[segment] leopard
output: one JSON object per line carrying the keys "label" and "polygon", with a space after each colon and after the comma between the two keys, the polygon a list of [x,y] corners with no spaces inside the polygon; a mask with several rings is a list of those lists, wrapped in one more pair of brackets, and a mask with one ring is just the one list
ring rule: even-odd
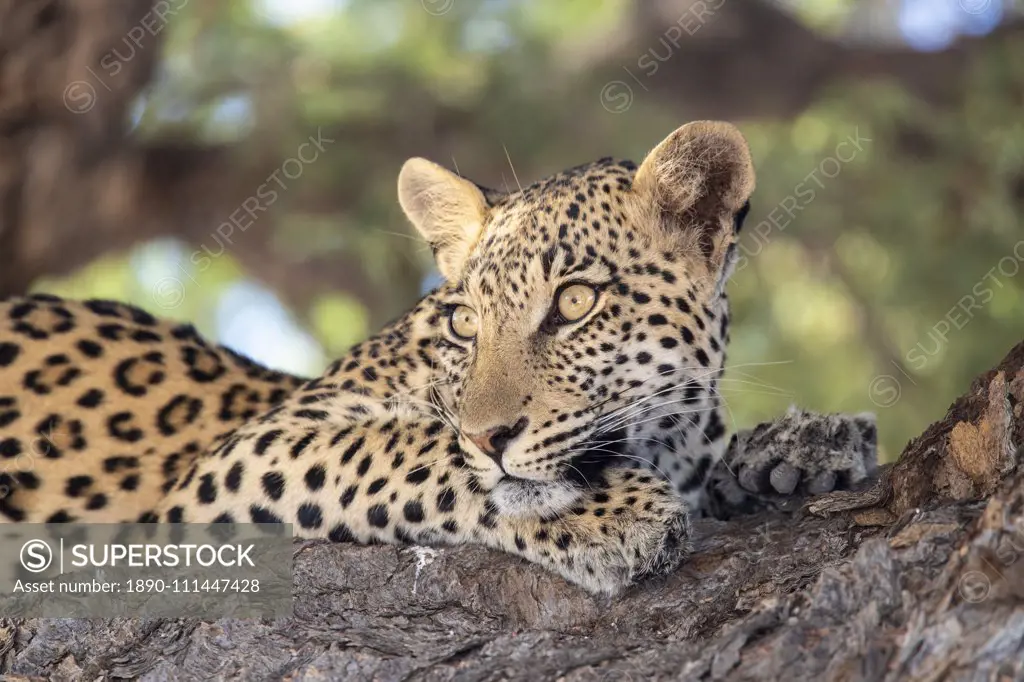
{"label": "leopard", "polygon": [[[522,557],[595,594],[614,595],[644,579],[667,575],[682,564],[692,545],[691,518],[741,508],[758,494],[789,498],[847,487],[864,481],[872,471],[875,426],[870,418],[834,419],[823,426],[763,429],[753,437],[727,438],[721,391],[731,319],[726,284],[735,267],[737,242],[756,182],[750,148],[737,126],[719,120],[685,123],[654,147],[640,164],[608,157],[563,171],[516,190],[488,188],[424,158],[409,158],[398,173],[398,201],[412,227],[429,246],[442,281],[395,321],[350,349],[312,380],[278,373],[200,338],[193,328],[155,319],[139,309],[111,302],[72,302],[43,295],[4,302],[0,340],[0,462],[10,461],[42,438],[33,468],[2,473],[8,492],[0,502],[0,519],[26,522],[285,523],[297,536],[343,542],[441,546],[478,544]],[[786,434],[773,456],[743,445]],[[790,448],[795,433],[813,433],[813,447]]]}

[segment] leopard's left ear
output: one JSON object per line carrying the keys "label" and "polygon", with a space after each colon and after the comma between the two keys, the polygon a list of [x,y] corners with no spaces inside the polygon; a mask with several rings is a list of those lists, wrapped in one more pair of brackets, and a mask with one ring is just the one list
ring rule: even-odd
{"label": "leopard's left ear", "polygon": [[750,151],[745,139],[735,126],[726,122],[701,121],[683,125],[661,142],[646,158],[636,172],[633,187],[644,207],[646,214],[663,228],[682,237],[684,248],[697,250],[707,261],[712,271],[717,272],[726,267],[731,259],[737,232],[748,207],[748,201],[755,185],[755,176]]}

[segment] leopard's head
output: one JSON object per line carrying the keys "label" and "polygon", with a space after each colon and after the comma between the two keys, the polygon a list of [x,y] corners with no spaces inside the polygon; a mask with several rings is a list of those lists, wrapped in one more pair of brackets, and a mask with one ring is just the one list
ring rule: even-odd
{"label": "leopard's head", "polygon": [[659,144],[640,165],[605,159],[557,174],[519,191],[504,193],[483,188],[427,160],[408,160],[398,177],[402,209],[432,248],[445,283],[435,294],[439,309],[435,343],[442,372],[441,395],[477,465],[491,473],[496,503],[507,512],[565,507],[604,465],[623,458],[647,458],[660,448],[692,454],[693,474],[702,480],[699,439],[715,427],[716,383],[724,358],[729,308],[723,290],[733,262],[737,232],[754,186],[754,173],[748,146],[736,127],[722,122],[695,122],[682,126]]}

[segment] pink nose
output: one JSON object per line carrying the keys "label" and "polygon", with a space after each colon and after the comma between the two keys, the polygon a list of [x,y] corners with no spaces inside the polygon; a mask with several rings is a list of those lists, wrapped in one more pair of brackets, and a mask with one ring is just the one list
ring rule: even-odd
{"label": "pink nose", "polygon": [[521,417],[513,426],[499,426],[479,434],[466,434],[470,441],[474,443],[479,449],[490,457],[501,467],[501,458],[508,445],[525,430],[529,420],[525,417]]}

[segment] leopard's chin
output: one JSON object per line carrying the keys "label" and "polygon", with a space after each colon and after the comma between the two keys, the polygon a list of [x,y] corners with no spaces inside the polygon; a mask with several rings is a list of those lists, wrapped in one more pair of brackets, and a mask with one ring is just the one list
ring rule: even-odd
{"label": "leopard's chin", "polygon": [[502,514],[515,517],[557,516],[563,513],[579,501],[583,491],[581,487],[570,481],[560,481],[542,482],[506,476],[497,483],[490,494],[490,499]]}
{"label": "leopard's chin", "polygon": [[502,514],[517,517],[535,516],[554,517],[567,511],[579,501],[584,491],[593,489],[594,485],[602,481],[602,474],[608,467],[621,466],[628,460],[622,456],[625,451],[626,431],[624,427],[595,439],[593,446],[567,461],[557,480],[539,481],[506,474],[499,479],[490,492],[490,499]]}

